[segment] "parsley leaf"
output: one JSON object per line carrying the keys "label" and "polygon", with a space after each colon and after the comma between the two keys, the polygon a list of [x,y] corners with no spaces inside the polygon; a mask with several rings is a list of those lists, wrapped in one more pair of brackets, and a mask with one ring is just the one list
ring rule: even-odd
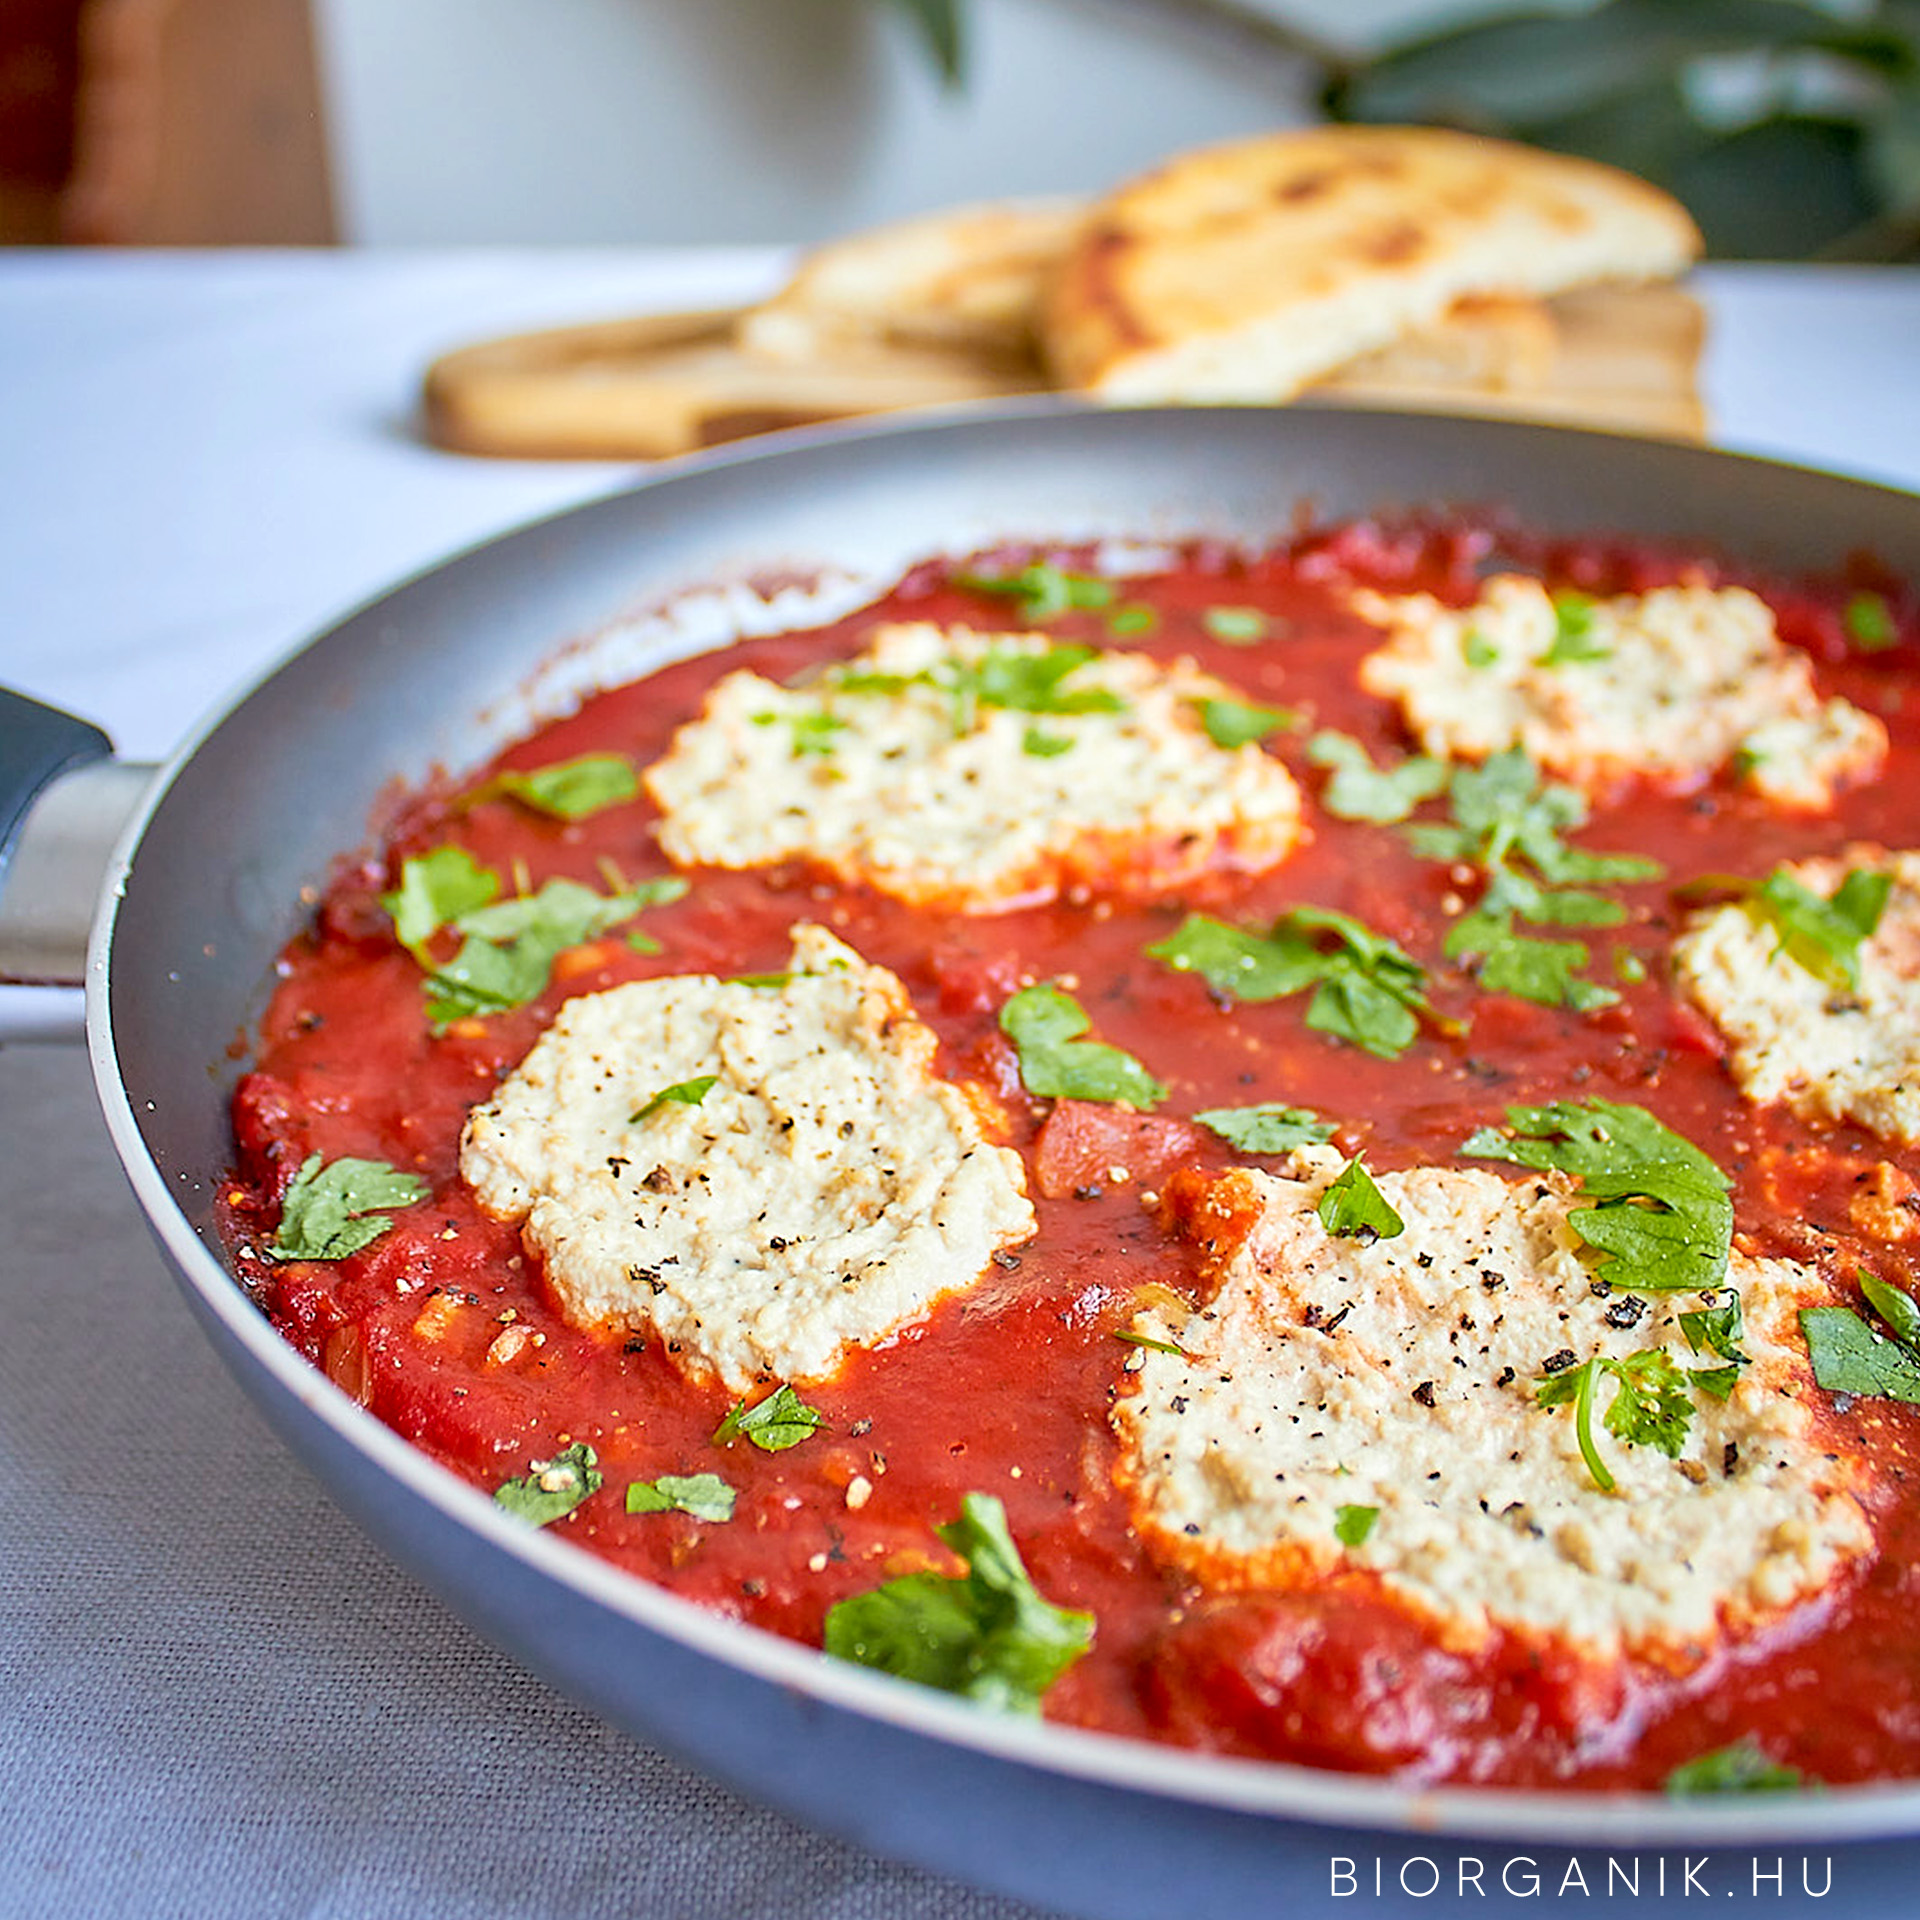
{"label": "parsley leaf", "polygon": [[1356,1238],[1369,1245],[1375,1240],[1396,1237],[1404,1231],[1405,1222],[1383,1195],[1360,1158],[1354,1158],[1324,1190],[1315,1208],[1324,1229],[1333,1236]]}
{"label": "parsley leaf", "polygon": [[1216,698],[1201,702],[1200,712],[1203,727],[1212,743],[1229,751],[1258,742],[1274,732],[1298,725],[1298,714],[1286,709]]}
{"label": "parsley leaf", "polygon": [[590,753],[535,769],[503,772],[483,784],[469,799],[473,802],[503,794],[537,811],[566,820],[576,820],[636,798],[640,790],[637,772],[625,756],[608,753]]}
{"label": "parsley leaf", "polygon": [[1202,625],[1210,636],[1226,645],[1253,645],[1265,639],[1269,629],[1268,617],[1257,608],[1232,606],[1214,606],[1204,610],[1201,616]]}
{"label": "parsley leaf", "polygon": [[957,1522],[937,1530],[941,1539],[967,1562],[968,1573],[956,1579],[929,1573],[910,1574],[836,1604],[826,1616],[824,1643],[827,1653],[1004,1711],[1037,1716],[1045,1690],[1091,1647],[1095,1624],[1092,1615],[1054,1606],[1039,1595],[1009,1534],[1003,1504],[989,1495],[968,1494]]}
{"label": "parsley leaf", "polygon": [[495,1490],[494,1499],[504,1508],[536,1526],[544,1526],[572,1511],[604,1484],[594,1448],[586,1442],[577,1442],[549,1461],[533,1460],[527,1477],[510,1479]]}
{"label": "parsley leaf", "polygon": [[1071,736],[1048,734],[1036,726],[1031,726],[1025,730],[1022,743],[1022,752],[1035,757],[1054,757],[1069,751],[1075,743]]}
{"label": "parsley leaf", "polygon": [[798,1445],[826,1425],[823,1415],[801,1401],[790,1386],[784,1384],[756,1404],[735,1403],[711,1437],[716,1445],[728,1445],[742,1436],[763,1452],[780,1452]]}
{"label": "parsley leaf", "polygon": [[308,1156],[287,1188],[275,1237],[261,1249],[273,1259],[333,1261],[343,1259],[367,1246],[392,1227],[388,1210],[416,1204],[428,1195],[427,1182],[378,1160],[343,1157],[326,1164],[318,1153]]}
{"label": "parsley leaf", "polygon": [[1140,602],[1130,602],[1114,607],[1106,616],[1106,624],[1110,633],[1117,637],[1133,637],[1147,634],[1157,629],[1159,622],[1158,612],[1151,605]]}
{"label": "parsley leaf", "polygon": [[1619,1388],[1603,1420],[1607,1430],[1626,1444],[1654,1446],[1671,1458],[1677,1458],[1684,1446],[1694,1413],[1685,1375],[1662,1347],[1638,1351],[1618,1360],[1606,1359],[1600,1363],[1619,1381]]}
{"label": "parsley leaf", "polygon": [[1743,886],[1741,903],[1752,918],[1775,928],[1779,951],[1833,990],[1857,992],[1860,985],[1859,948],[1876,931],[1892,889],[1892,875],[1868,869],[1849,869],[1830,898],[1822,899],[1782,866],[1755,886]]}
{"label": "parsley leaf", "polygon": [[1618,1288],[1650,1291],[1707,1290],[1723,1282],[1733,1226],[1727,1179],[1707,1156],[1640,1107],[1596,1100],[1506,1110],[1515,1138],[1491,1128],[1479,1128],[1460,1148],[1464,1155],[1500,1160],[1538,1170],[1557,1169],[1577,1176],[1592,1204],[1574,1209],[1568,1219],[1575,1231],[1600,1256],[1604,1277]]}
{"label": "parsley leaf", "polygon": [[653,904],[679,897],[688,886],[680,876],[664,876],[606,896],[569,879],[551,879],[537,893],[497,900],[460,915],[450,924],[464,936],[461,949],[451,961],[431,966],[426,986],[428,1016],[438,1028],[465,1017],[480,1017],[526,1004],[546,989],[557,954],[593,938]]}
{"label": "parsley leaf", "polygon": [[1549,884],[1585,883],[1602,884],[1659,878],[1664,869],[1659,861],[1638,855],[1593,853],[1567,844],[1563,835],[1585,823],[1589,809],[1580,791],[1558,782],[1543,782],[1525,750],[1513,747],[1476,764],[1460,763],[1452,767],[1448,787],[1452,824],[1423,823],[1407,828],[1408,841],[1427,858],[1474,865],[1490,873],[1516,859],[1525,861]]}
{"label": "parsley leaf", "polygon": [[1798,1770],[1772,1761],[1749,1735],[1735,1742],[1700,1756],[1673,1769],[1665,1779],[1665,1791],[1674,1796],[1780,1791],[1809,1784]]}
{"label": "parsley leaf", "polygon": [[1885,651],[1898,644],[1899,632],[1886,597],[1879,592],[1861,591],[1850,597],[1843,611],[1842,620],[1847,636],[1857,650],[1868,653]]}
{"label": "parsley leaf", "polygon": [[1488,876],[1481,899],[1449,932],[1443,948],[1449,958],[1479,957],[1478,979],[1487,991],[1508,993],[1539,1004],[1585,1011],[1618,1000],[1618,993],[1581,976],[1592,955],[1579,941],[1546,941],[1515,932],[1515,919],[1556,926],[1615,925],[1627,918],[1622,904],[1569,882],[1606,882],[1654,878],[1660,863],[1631,855],[1594,854],[1568,845],[1563,834],[1587,819],[1586,801],[1574,788],[1542,782],[1529,757],[1517,749],[1451,771],[1448,791],[1453,824],[1421,823],[1407,829],[1409,841],[1427,857],[1477,866]]}
{"label": "parsley leaf", "polygon": [[1396,1058],[1418,1034],[1420,1018],[1435,1018],[1423,994],[1424,971],[1401,947],[1349,916],[1324,908],[1303,905],[1281,916],[1264,936],[1193,914],[1171,936],[1146,948],[1147,953],[1175,970],[1199,972],[1216,991],[1247,1003],[1270,1000],[1315,988],[1304,1019],[1309,1028],[1347,1041],[1380,1058]]}
{"label": "parsley leaf", "polygon": [[1609,658],[1609,650],[1594,637],[1595,602],[1587,595],[1571,590],[1560,590],[1550,596],[1557,624],[1551,645],[1538,664],[1543,667],[1593,663]]}
{"label": "parsley leaf", "polygon": [[719,1075],[710,1074],[692,1078],[663,1087],[656,1092],[631,1115],[629,1125],[636,1125],[669,1103],[691,1106],[698,1106],[718,1081]]}
{"label": "parsley leaf", "polygon": [[1500,656],[1499,649],[1477,628],[1470,628],[1463,634],[1461,644],[1462,658],[1467,666],[1476,670],[1490,667],[1498,663]]}
{"label": "parsley leaf", "polygon": [[487,905],[499,895],[501,883],[496,873],[479,865],[465,849],[449,844],[403,860],[399,887],[381,895],[381,903],[394,921],[396,936],[424,967],[433,965],[426,955],[427,943],[437,930],[471,911]]}
{"label": "parsley leaf", "polygon": [[1826,1390],[1920,1404],[1920,1307],[1910,1295],[1862,1269],[1855,1270],[1867,1301],[1893,1334],[1891,1341],[1851,1309],[1842,1307],[1802,1309],[1798,1318],[1809,1349],[1815,1381]]}
{"label": "parsley leaf", "polygon": [[1275,1103],[1262,1103],[1244,1107],[1211,1109],[1194,1114],[1195,1120],[1243,1152],[1270,1154],[1284,1153],[1303,1145],[1323,1143],[1332,1137],[1336,1126],[1308,1110]]}
{"label": "parsley leaf", "polygon": [[1002,1007],[998,1025],[1016,1047],[1023,1084],[1036,1097],[1122,1102],[1143,1108],[1159,1104],[1169,1090],[1136,1059],[1118,1048],[1080,1038],[1090,1029],[1091,1021],[1073,998],[1053,985],[1034,985],[1018,991]]}
{"label": "parsley leaf", "polygon": [[1315,765],[1334,769],[1320,799],[1327,811],[1342,820],[1388,823],[1405,819],[1419,803],[1443,791],[1449,779],[1445,762],[1426,756],[1411,757],[1390,768],[1376,767],[1363,744],[1352,736],[1330,729],[1317,732],[1307,745],[1307,758]]}
{"label": "parsley leaf", "polygon": [[1575,940],[1549,940],[1507,931],[1477,935],[1475,943],[1449,941],[1449,951],[1477,953],[1483,956],[1476,975],[1481,988],[1490,993],[1504,993],[1541,1005],[1585,1011],[1618,1001],[1619,993],[1580,976],[1591,958],[1588,946]]}
{"label": "parsley leaf", "polygon": [[640,1481],[629,1484],[624,1501],[628,1514],[678,1511],[709,1522],[724,1522],[732,1520],[737,1491],[717,1474],[705,1473],[691,1476],[664,1475],[651,1482]]}
{"label": "parsley leaf", "polygon": [[829,755],[835,751],[838,735],[849,723],[831,712],[799,710],[783,713],[771,710],[751,716],[754,725],[773,726],[785,721],[791,734],[791,755],[796,758],[808,755]]}
{"label": "parsley leaf", "polygon": [[1036,561],[1010,574],[996,576],[957,571],[950,576],[951,583],[970,592],[1013,600],[1019,619],[1042,623],[1074,610],[1094,610],[1110,606],[1118,597],[1117,583],[1097,576],[1072,572],[1046,561]]}
{"label": "parsley leaf", "polygon": [[1335,1513],[1335,1536],[1343,1545],[1352,1548],[1362,1545],[1370,1534],[1378,1518],[1379,1509],[1373,1506],[1350,1504],[1337,1507]]}
{"label": "parsley leaf", "polygon": [[1602,1421],[1607,1430],[1626,1445],[1651,1445],[1674,1459],[1683,1451],[1694,1413],[1687,1377],[1662,1348],[1648,1348],[1619,1359],[1597,1354],[1582,1364],[1544,1377],[1535,1388],[1536,1405],[1546,1409],[1571,1401],[1575,1404],[1577,1441],[1594,1483],[1604,1492],[1613,1492],[1617,1483],[1602,1459],[1592,1429],[1592,1416],[1601,1375],[1611,1376],[1618,1385]]}
{"label": "parsley leaf", "polygon": [[1751,1362],[1739,1344],[1743,1336],[1742,1302],[1737,1289],[1728,1286],[1722,1294],[1703,1296],[1714,1304],[1679,1315],[1679,1325],[1692,1353],[1708,1352],[1727,1364],[1716,1367],[1691,1369],[1689,1376],[1696,1388],[1723,1402],[1729,1397],[1743,1368]]}

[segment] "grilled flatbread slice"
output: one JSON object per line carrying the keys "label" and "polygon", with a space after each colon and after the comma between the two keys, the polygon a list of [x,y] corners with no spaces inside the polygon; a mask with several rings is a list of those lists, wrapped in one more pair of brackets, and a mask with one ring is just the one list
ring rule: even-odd
{"label": "grilled flatbread slice", "polygon": [[957,207],[855,234],[810,251],[780,294],[744,315],[736,336],[744,352],[786,366],[836,356],[855,343],[924,346],[1025,363],[1035,356],[1038,312],[1043,282],[1062,259],[1085,217],[1086,202],[1065,199]]}
{"label": "grilled flatbread slice", "polygon": [[1195,151],[1122,188],[1097,205],[1049,285],[1041,326],[1055,379],[1112,401],[1264,401],[1288,398],[1318,378],[1437,320],[1467,295],[1547,295],[1592,283],[1665,279],[1681,273],[1701,248],[1687,212],[1660,190],[1617,170],[1523,146],[1428,128],[1313,127]]}

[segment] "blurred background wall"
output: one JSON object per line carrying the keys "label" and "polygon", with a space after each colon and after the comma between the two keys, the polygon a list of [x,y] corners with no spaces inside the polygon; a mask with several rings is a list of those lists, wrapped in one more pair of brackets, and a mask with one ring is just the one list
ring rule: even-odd
{"label": "blurred background wall", "polygon": [[[903,12],[853,0],[315,0],[331,109],[342,230],[372,245],[448,238],[563,242],[812,239],[920,209],[974,198],[1102,188],[1180,147],[1312,117],[1306,68],[1216,10],[1167,0],[971,0],[966,85],[944,88]],[[1342,39],[1436,14],[1435,0],[1264,0],[1269,10]]]}
{"label": "blurred background wall", "polygon": [[1263,10],[1349,44],[1469,5],[1471,0],[969,0],[966,85],[944,87],[903,8],[862,0],[0,0],[0,239],[122,242],[343,241],[365,245],[809,240],[914,210],[979,197],[1103,187],[1179,147],[1311,117],[1307,67],[1232,18]]}

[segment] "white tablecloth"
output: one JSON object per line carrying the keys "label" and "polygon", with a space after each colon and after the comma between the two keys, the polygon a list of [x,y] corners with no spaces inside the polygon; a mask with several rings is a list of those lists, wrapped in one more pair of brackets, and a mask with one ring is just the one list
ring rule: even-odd
{"label": "white tablecloth", "polygon": [[[1014,1920],[1026,1910],[805,1833],[606,1729],[491,1652],[363,1541],[261,1426],[192,1328],[112,1162],[77,1047],[28,1043],[73,1030],[76,997],[0,988],[0,1915],[693,1917],[760,1920]],[[436,350],[496,331],[747,298],[778,279],[776,253],[702,252],[0,256],[0,680],[99,720],[129,757],[161,757],[202,713],[331,616],[446,551],[617,483],[614,466],[481,463],[432,452],[410,430],[418,371]],[[1920,487],[1920,272],[1715,268],[1699,276],[1711,315],[1706,395],[1721,442]],[[1273,1913],[1305,1916],[1381,1906],[1366,1885],[1337,1898],[1331,1880],[1274,1889]],[[1481,1912],[1512,1903],[1495,1885],[1486,1899],[1437,1897],[1407,1910]],[[1827,1908],[1847,1904],[1844,1864]]]}

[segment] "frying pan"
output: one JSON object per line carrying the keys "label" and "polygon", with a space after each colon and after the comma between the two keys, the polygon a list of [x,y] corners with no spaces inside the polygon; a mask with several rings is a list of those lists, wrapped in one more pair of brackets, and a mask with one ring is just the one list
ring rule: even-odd
{"label": "frying pan", "polygon": [[[1854,1846],[1849,1892],[1910,1879],[1909,1848],[1863,1844],[1920,1833],[1920,1784],[1683,1804],[1642,1797],[1435,1789],[1184,1753],[991,1715],[701,1612],[517,1521],[382,1427],[279,1339],[224,1269],[212,1204],[226,1162],[234,1037],[263,1007],[275,954],[301,922],[301,892],[360,840],[390,786],[473,763],[595,682],[701,646],[852,603],[918,558],[1018,538],[1162,540],[1197,534],[1271,540],[1309,511],[1327,519],[1413,506],[1509,506],[1535,530],[1632,534],[1718,551],[1759,570],[1813,571],[1865,548],[1904,574],[1920,574],[1920,498],[1773,463],[1563,429],[1326,409],[1088,411],[1041,401],[930,421],[806,435],[711,457],[469,551],[369,604],[288,660],[186,745],[143,794],[110,864],[87,961],[89,1051],[110,1134],[138,1199],[207,1336],[275,1428],[361,1526],[489,1639],[608,1719],[795,1816],[863,1845],[1070,1912],[1115,1916],[1265,1912],[1288,1885],[1324,1883],[1335,1854],[1411,1859],[1444,1844],[1512,1843],[1551,1871],[1566,1848]],[[42,738],[6,747],[17,786],[72,793],[73,778],[46,784],[55,764],[104,777],[99,736],[39,720]]]}

